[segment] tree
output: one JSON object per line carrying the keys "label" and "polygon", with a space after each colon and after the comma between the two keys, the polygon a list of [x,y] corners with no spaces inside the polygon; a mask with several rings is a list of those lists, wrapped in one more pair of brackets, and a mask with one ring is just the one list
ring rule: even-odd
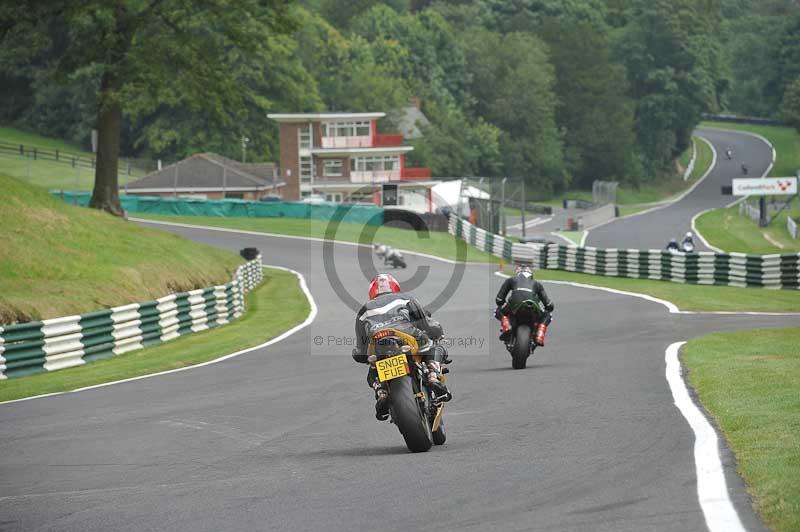
{"label": "tree", "polygon": [[415,150],[407,155],[407,163],[413,165],[418,164],[430,167],[435,176],[500,176],[500,158],[499,129],[480,118],[476,121],[468,119],[455,104],[441,105],[430,100],[422,107],[431,124],[423,129],[423,138],[415,144]]}
{"label": "tree", "polygon": [[700,120],[702,112],[719,109],[720,93],[725,86],[719,48],[712,37],[716,15],[713,0],[634,0],[630,14],[631,22],[624,30],[619,47],[619,57],[627,65],[632,95],[636,102],[636,124],[637,138],[642,151],[649,175],[653,177],[670,166],[676,157],[690,146],[692,132]]}
{"label": "tree", "polygon": [[556,120],[559,128],[564,131],[564,139],[573,180],[580,187],[589,188],[594,180],[619,180],[631,182],[637,179],[636,139],[634,131],[634,101],[630,98],[626,70],[614,60],[611,37],[599,26],[565,16],[547,18],[542,25],[542,34],[550,49],[550,59],[555,69],[555,92],[558,97]]}
{"label": "tree", "polygon": [[[385,6],[377,6],[351,20],[351,29],[371,44],[376,62],[383,65],[406,81],[415,95],[427,100],[433,99],[441,105],[449,105],[458,102],[463,105],[469,96],[467,89],[469,78],[465,53],[450,24],[436,11],[427,9],[416,15],[396,12]],[[395,53],[398,48],[402,53]]]}
{"label": "tree", "polygon": [[386,110],[389,114],[387,123],[381,122],[381,127],[390,127],[395,120],[400,109],[407,104],[410,94],[407,83],[403,78],[399,68],[408,52],[396,43],[389,43],[380,50],[382,61],[376,61],[376,49],[358,35],[346,36],[316,14],[303,11],[299,17],[301,25],[296,38],[303,45],[298,47],[297,52],[307,70],[313,74],[326,108],[333,111]]}
{"label": "tree", "polygon": [[381,5],[388,6],[397,11],[403,11],[411,8],[409,0],[349,0],[345,1],[337,0],[322,0],[320,3],[319,12],[328,22],[340,30],[347,29],[352,19],[376,5]]}
{"label": "tree", "polygon": [[81,2],[66,0],[37,0],[18,5],[3,5],[0,9],[0,47],[15,51],[28,60],[44,55],[52,57],[55,73],[62,78],[89,66],[96,68],[99,80],[97,107],[98,152],[94,188],[90,206],[118,215],[122,214],[118,196],[118,163],[123,115],[129,100],[163,103],[170,94],[170,85],[180,84],[185,101],[193,109],[204,108],[216,117],[226,108],[245,105],[244,90],[235,84],[230,60],[234,51],[255,53],[263,49],[266,38],[270,34],[286,32],[292,28],[287,0],[205,0],[201,3],[184,0],[88,0]]}
{"label": "tree", "polygon": [[796,128],[800,133],[800,78],[796,78],[791,84],[789,84],[784,94],[781,109],[782,118],[789,124]]}
{"label": "tree", "polygon": [[467,38],[468,54],[472,59],[469,64],[472,79],[470,90],[475,103],[471,112],[502,130],[500,138],[502,171],[508,177],[523,177],[543,196],[565,188],[570,181],[565,168],[562,139],[555,122],[556,96],[553,90],[555,79],[553,68],[548,59],[547,47],[540,39],[525,33],[511,33],[504,35],[485,30],[474,30]]}

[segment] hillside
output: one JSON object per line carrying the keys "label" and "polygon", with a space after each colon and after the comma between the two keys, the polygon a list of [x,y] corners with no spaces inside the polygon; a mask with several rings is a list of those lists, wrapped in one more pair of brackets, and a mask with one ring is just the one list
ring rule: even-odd
{"label": "hillside", "polygon": [[3,192],[3,199],[0,203],[0,225],[3,237],[0,258],[0,324],[58,317],[160,297],[169,293],[227,282],[241,259],[232,253],[197,244],[163,232],[144,228],[98,211],[73,207],[49,196],[46,190],[24,183],[5,174],[0,174],[0,188]]}

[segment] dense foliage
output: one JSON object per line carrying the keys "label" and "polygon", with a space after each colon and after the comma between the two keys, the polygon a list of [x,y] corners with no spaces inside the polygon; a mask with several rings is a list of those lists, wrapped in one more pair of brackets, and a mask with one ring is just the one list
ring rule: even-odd
{"label": "dense foliage", "polygon": [[[38,2],[37,20],[22,16],[26,7],[10,0],[0,0],[0,122],[86,143],[92,127],[97,127],[104,69],[111,50],[120,53],[118,75],[124,79],[114,94],[121,104],[121,152],[142,157],[175,159],[200,150],[238,156],[243,134],[252,139],[247,153],[265,161],[277,159],[277,126],[266,117],[268,112],[348,111],[388,111],[382,127],[390,130],[413,95],[430,121],[409,162],[430,166],[438,176],[480,175],[524,177],[540,197],[572,187],[588,187],[594,179],[616,180],[634,185],[658,179],[674,170],[674,159],[689,145],[691,133],[704,112],[726,112],[783,118],[800,126],[800,9],[792,0],[357,0],[306,0],[285,7],[285,2],[209,0],[198,5],[185,0],[118,0],[114,2]],[[121,6],[144,19],[125,49],[119,49],[107,5]],[[51,6],[70,5],[63,12]]]}

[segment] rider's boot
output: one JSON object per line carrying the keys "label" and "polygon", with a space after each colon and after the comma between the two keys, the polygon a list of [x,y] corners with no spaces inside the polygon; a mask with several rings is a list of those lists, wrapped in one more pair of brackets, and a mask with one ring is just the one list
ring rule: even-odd
{"label": "rider's boot", "polygon": [[376,402],[375,406],[376,412],[376,420],[385,421],[389,416],[389,402],[388,393],[383,384],[376,380],[373,384],[373,388],[375,392],[375,396]]}
{"label": "rider's boot", "polygon": [[499,337],[500,340],[505,341],[510,337],[512,327],[510,320],[508,316],[502,316],[501,321],[501,333]]}
{"label": "rider's boot", "polygon": [[534,340],[536,344],[540,346],[544,346],[545,337],[547,329],[547,325],[543,323],[539,323],[537,327]]}
{"label": "rider's boot", "polygon": [[441,364],[436,361],[427,361],[428,375],[428,382],[438,399],[442,401],[448,401],[453,397],[444,383],[442,377],[442,371]]}

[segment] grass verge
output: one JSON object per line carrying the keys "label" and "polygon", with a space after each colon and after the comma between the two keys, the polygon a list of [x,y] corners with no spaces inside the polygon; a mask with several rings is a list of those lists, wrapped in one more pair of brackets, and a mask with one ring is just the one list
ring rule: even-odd
{"label": "grass verge", "polygon": [[537,277],[541,280],[569,281],[644,294],[672,302],[682,310],[697,311],[739,311],[768,312],[800,312],[800,291],[792,290],[771,290],[755,288],[739,288],[735,287],[681,284],[664,281],[607,277],[556,270],[542,270],[536,272]]}
{"label": "grass verge", "polygon": [[756,510],[771,530],[781,531],[800,530],[800,328],[777,330],[762,330],[712,334],[688,342],[682,349],[681,357],[688,370],[688,379],[705,408],[715,420],[736,457],[737,469],[744,479]]}
{"label": "grass verge", "polygon": [[[378,242],[406,250],[428,254],[452,260],[457,260],[456,239],[448,233],[440,232],[429,232],[427,236],[422,233],[403,229],[381,226],[377,226],[374,237],[369,237],[365,230],[371,227],[361,224],[339,223],[334,225],[336,229],[335,240],[371,244]],[[234,218],[187,216],[173,216],[153,215],[141,213],[133,215],[139,218],[196,225],[204,225],[224,228],[320,238],[324,238],[329,225],[328,221],[291,218]],[[467,246],[466,262],[497,262],[498,259],[471,246]]]}
{"label": "grass verge", "polygon": [[559,231],[558,234],[574,243],[577,246],[579,246],[584,235],[586,231]]}
{"label": "grass verge", "polygon": [[176,339],[166,343],[78,367],[9,380],[0,381],[0,401],[4,401],[37,395],[71,390],[112,381],[184,367],[208,361],[230,353],[260,344],[303,321],[310,310],[308,301],[300,289],[296,276],[292,273],[274,269],[266,269],[264,282],[246,296],[246,313],[240,318],[227,325]]}
{"label": "grass verge", "polygon": [[226,283],[242,260],[233,253],[200,244],[160,231],[145,228],[96,210],[73,207],[51,197],[46,191],[0,173],[0,190],[4,191],[0,209],[0,224],[3,236],[3,248],[0,254],[0,324],[59,317],[161,297],[170,293]]}
{"label": "grass verge", "polygon": [[770,175],[780,177],[793,176],[800,167],[800,133],[792,127],[768,126],[762,126],[746,124],[737,124],[721,122],[702,122],[699,127],[708,127],[755,133],[763,136],[771,142],[776,152],[776,161]]}
{"label": "grass verge", "polygon": [[[793,253],[800,252],[800,240],[792,239],[786,227],[786,217],[791,215],[797,218],[800,214],[800,208],[795,205],[793,209],[782,212],[768,227],[762,228],[748,217],[738,213],[738,206],[713,210],[697,218],[696,223],[697,229],[710,244],[724,251],[756,254]],[[772,243],[766,238],[765,233],[773,241]],[[777,243],[784,247],[775,246],[773,242]]]}

